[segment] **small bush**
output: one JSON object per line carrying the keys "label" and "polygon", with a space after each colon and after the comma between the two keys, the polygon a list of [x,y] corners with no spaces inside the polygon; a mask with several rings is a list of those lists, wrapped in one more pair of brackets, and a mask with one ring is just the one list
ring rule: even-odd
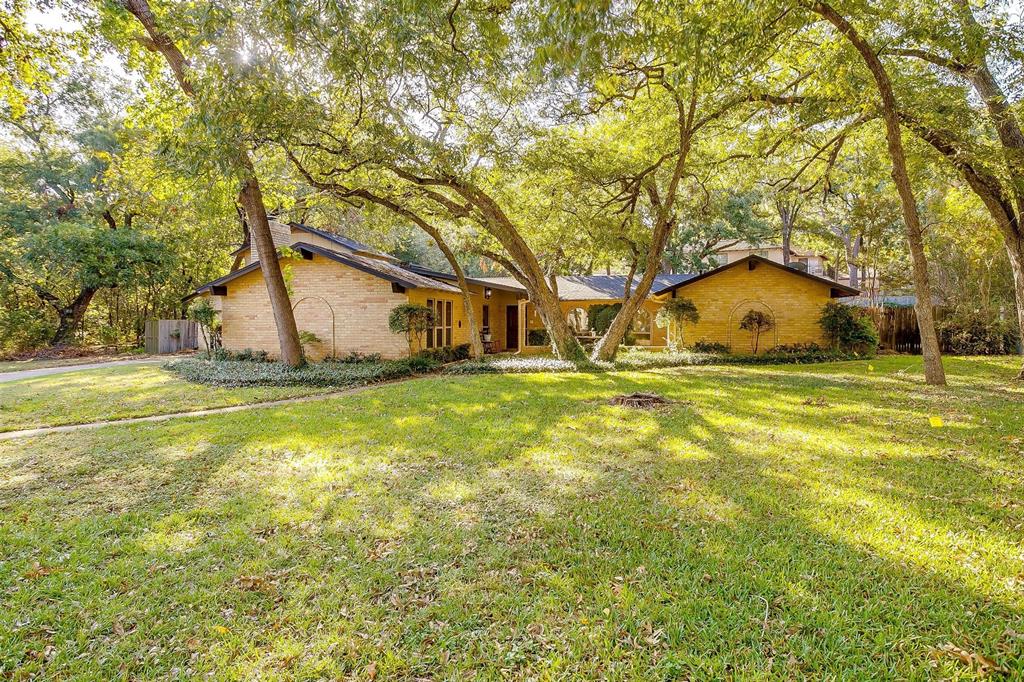
{"label": "small bush", "polygon": [[772,316],[768,313],[761,310],[751,309],[744,315],[739,324],[740,329],[747,331],[751,334],[751,352],[756,355],[758,353],[761,335],[775,328],[775,322]]}
{"label": "small bush", "polygon": [[424,350],[417,354],[418,357],[424,357],[429,358],[435,361],[439,364],[446,364],[459,361],[466,360],[470,357],[470,344],[462,344],[452,347],[444,347]]}
{"label": "small bush", "polygon": [[1017,347],[1019,332],[1014,320],[986,319],[976,314],[967,313],[957,314],[941,321],[937,325],[945,348],[951,353],[961,355],[998,355],[1014,353]]}
{"label": "small bush", "polygon": [[527,332],[527,345],[532,346],[545,346],[550,345],[550,339],[547,331],[543,329],[534,329]]}
{"label": "small bush", "polygon": [[435,313],[430,307],[409,303],[400,305],[392,309],[389,315],[389,328],[392,333],[405,335],[410,353],[414,353],[414,343],[418,343],[423,333],[433,328],[435,324]]}
{"label": "small bush", "polygon": [[380,353],[376,353],[364,354],[357,351],[352,351],[344,355],[333,357],[325,358],[323,362],[333,362],[343,364],[377,363],[382,361],[382,357]]}
{"label": "small bush", "polygon": [[272,362],[267,352],[262,350],[245,349],[241,351],[231,351],[222,347],[212,349],[209,355],[211,360],[221,362],[246,362],[265,363]]}
{"label": "small bush", "polygon": [[671,347],[676,348],[681,347],[683,340],[683,330],[685,323],[699,323],[700,316],[696,306],[692,300],[682,297],[667,300],[658,311],[656,321],[659,327],[665,328],[672,338]]}
{"label": "small bush", "polygon": [[829,302],[823,307],[819,323],[826,337],[834,348],[842,352],[872,355],[877,351],[880,342],[878,333],[871,318],[863,310],[839,303]]}
{"label": "small bush", "polygon": [[730,348],[725,344],[703,340],[699,340],[692,345],[691,350],[696,353],[713,354],[726,354],[730,353]]}
{"label": "small bush", "polygon": [[822,352],[826,350],[816,343],[797,343],[795,344],[781,344],[769,350],[770,353],[779,354],[802,354]]}
{"label": "small bush", "polygon": [[323,342],[321,338],[313,332],[305,330],[300,330],[298,333],[300,344],[304,347],[310,345],[321,345]]}
{"label": "small bush", "polygon": [[32,309],[14,308],[7,309],[0,304],[0,355],[24,353],[46,345],[54,333],[55,329],[46,316]]}
{"label": "small bush", "polygon": [[208,298],[202,297],[193,301],[187,311],[187,317],[197,323],[206,343],[208,354],[212,356],[213,351],[222,348],[222,325],[218,311],[214,308]]}

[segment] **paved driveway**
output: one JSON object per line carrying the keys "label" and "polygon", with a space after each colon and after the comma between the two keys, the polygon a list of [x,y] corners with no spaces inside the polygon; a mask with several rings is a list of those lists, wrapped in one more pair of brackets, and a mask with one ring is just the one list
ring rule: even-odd
{"label": "paved driveway", "polygon": [[131,365],[162,364],[166,359],[132,359],[60,366],[0,373],[0,383],[45,376],[100,368]]}

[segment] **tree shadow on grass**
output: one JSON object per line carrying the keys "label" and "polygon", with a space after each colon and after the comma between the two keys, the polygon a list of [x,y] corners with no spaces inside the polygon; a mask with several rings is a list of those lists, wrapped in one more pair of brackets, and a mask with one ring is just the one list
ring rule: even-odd
{"label": "tree shadow on grass", "polygon": [[[371,663],[385,677],[480,677],[675,678],[906,677],[966,675],[969,670],[953,659],[931,659],[930,647],[950,641],[1021,671],[1022,645],[1005,630],[1024,630],[1020,590],[1013,586],[1012,546],[1022,535],[985,503],[929,501],[949,493],[952,479],[986,499],[987,470],[962,471],[954,460],[922,457],[930,442],[896,453],[879,420],[894,418],[893,432],[914,444],[924,435],[870,395],[840,399],[839,382],[808,384],[782,376],[754,381],[724,373],[720,377],[648,375],[435,379],[337,401],[79,435],[31,455],[6,453],[0,507],[29,517],[2,529],[12,548],[0,586],[13,597],[3,661],[64,675],[86,654],[94,674],[166,674],[170,670],[244,677],[262,674],[301,678],[364,673]],[[604,404],[613,394],[653,389],[679,402],[663,411],[635,411]],[[837,391],[835,412],[801,403],[824,390]],[[124,489],[115,512],[99,506],[113,481]],[[26,654],[49,643],[58,651],[48,663]],[[57,570],[27,580],[32,560]],[[60,483],[78,496],[66,502],[51,486]],[[980,542],[981,556],[962,541]],[[44,471],[46,481],[24,479]]]}

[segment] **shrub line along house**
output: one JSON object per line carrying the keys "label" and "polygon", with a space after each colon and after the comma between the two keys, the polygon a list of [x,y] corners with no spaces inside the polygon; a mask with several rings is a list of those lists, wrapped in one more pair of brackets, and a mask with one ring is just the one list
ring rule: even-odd
{"label": "shrub line along house", "polygon": [[[306,354],[313,360],[355,352],[393,358],[409,355],[406,337],[390,332],[387,318],[394,307],[408,303],[424,305],[435,311],[435,326],[420,338],[422,349],[469,343],[469,326],[456,276],[398,259],[343,236],[301,224],[272,222],[271,227],[282,261],[299,330],[317,340],[306,344]],[[670,331],[655,324],[657,312],[668,298],[687,297],[696,304],[701,320],[682,329],[685,345],[700,341],[723,344],[738,352],[749,351],[750,335],[738,326],[748,310],[760,310],[772,318],[775,327],[762,337],[762,347],[824,342],[818,321],[823,305],[833,298],[858,295],[857,290],[829,279],[791,268],[753,254],[700,274],[660,274],[632,326],[632,344],[658,349],[668,346]],[[187,298],[208,297],[221,317],[223,346],[230,350],[263,350],[275,357],[279,350],[274,319],[259,264],[248,242],[234,252],[237,267],[225,276],[201,286]],[[542,352],[548,349],[542,324],[523,287],[512,277],[467,277],[473,306],[488,352]],[[621,275],[559,276],[557,282],[563,312],[583,341],[595,338],[588,310],[593,306],[621,303],[627,278]]]}

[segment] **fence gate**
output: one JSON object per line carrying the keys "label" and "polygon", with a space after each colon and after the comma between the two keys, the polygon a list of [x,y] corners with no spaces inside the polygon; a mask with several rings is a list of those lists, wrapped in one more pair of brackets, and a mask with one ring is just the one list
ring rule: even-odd
{"label": "fence gate", "polygon": [[184,350],[193,350],[198,348],[198,326],[195,321],[187,320],[155,320],[151,319],[146,321],[145,328],[145,349],[148,354],[165,354],[178,352]]}
{"label": "fence gate", "polygon": [[[910,307],[883,307],[866,309],[879,332],[881,348],[898,352],[917,354],[921,354],[921,344],[920,333],[914,308]],[[944,309],[939,306],[935,306],[932,311],[937,323],[944,317]],[[945,346],[941,337],[940,345]],[[946,351],[944,346],[941,350]]]}

